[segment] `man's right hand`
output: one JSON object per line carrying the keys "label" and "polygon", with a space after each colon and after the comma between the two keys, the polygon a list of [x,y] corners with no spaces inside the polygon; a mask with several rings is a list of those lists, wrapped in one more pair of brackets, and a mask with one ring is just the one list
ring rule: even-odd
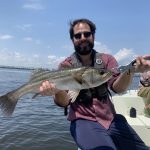
{"label": "man's right hand", "polygon": [[58,93],[60,90],[56,88],[55,84],[53,83],[48,82],[50,81],[44,81],[41,85],[39,89],[41,95],[44,96],[52,96]]}
{"label": "man's right hand", "polygon": [[44,81],[41,85],[39,89],[41,95],[44,96],[54,96],[54,100],[57,105],[61,107],[66,107],[70,102],[70,100],[66,91],[61,90],[57,89],[54,83],[50,83],[49,81]]}

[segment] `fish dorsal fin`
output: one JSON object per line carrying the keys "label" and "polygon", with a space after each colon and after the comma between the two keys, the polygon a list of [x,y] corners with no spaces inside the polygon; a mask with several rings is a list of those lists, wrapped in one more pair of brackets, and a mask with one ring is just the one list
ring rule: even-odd
{"label": "fish dorsal fin", "polygon": [[39,68],[41,69],[37,69],[33,70],[31,75],[30,80],[31,81],[38,77],[47,72],[51,72],[49,71],[51,70],[45,69]]}

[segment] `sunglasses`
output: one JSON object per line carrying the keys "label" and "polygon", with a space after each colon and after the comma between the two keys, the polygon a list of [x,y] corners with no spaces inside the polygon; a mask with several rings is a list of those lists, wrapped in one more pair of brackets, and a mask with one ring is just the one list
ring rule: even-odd
{"label": "sunglasses", "polygon": [[85,38],[89,38],[91,36],[92,32],[91,32],[85,31],[87,32],[80,32],[76,34],[74,34],[74,38],[77,40],[81,39],[82,34],[83,34]]}

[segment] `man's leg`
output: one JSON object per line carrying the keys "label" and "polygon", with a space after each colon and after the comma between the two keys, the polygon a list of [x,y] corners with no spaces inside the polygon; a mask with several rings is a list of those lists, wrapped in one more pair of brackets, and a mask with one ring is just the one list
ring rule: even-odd
{"label": "man's leg", "polygon": [[107,132],[107,130],[102,126],[99,123],[91,121],[80,119],[77,120],[72,122],[70,127],[71,133],[74,139],[77,144],[77,146],[81,148],[83,150],[116,150],[116,148],[111,138]]}
{"label": "man's leg", "polygon": [[127,122],[125,118],[121,115],[116,115],[116,118],[115,116],[114,120],[111,125],[108,131],[114,142],[117,148],[117,149],[122,150],[149,150],[149,149],[144,143],[141,139],[133,129]]}

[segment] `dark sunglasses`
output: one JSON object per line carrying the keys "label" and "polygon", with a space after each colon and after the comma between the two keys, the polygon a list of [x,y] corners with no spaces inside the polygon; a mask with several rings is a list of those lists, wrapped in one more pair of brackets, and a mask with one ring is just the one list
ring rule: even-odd
{"label": "dark sunglasses", "polygon": [[82,33],[86,39],[87,38],[91,36],[92,32],[80,32],[76,34],[74,34],[74,38],[78,40],[81,39]]}

